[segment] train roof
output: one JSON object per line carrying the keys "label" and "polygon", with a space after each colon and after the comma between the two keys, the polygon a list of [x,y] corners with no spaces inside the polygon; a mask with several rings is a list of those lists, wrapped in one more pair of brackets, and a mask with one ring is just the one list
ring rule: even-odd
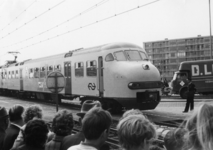
{"label": "train roof", "polygon": [[189,61],[185,61],[180,63],[180,65],[187,64],[191,64],[204,63],[213,62],[213,59],[209,59],[207,60],[203,60]]}
{"label": "train roof", "polygon": [[0,68],[5,68],[13,66],[17,66],[21,65],[28,64],[41,61],[41,60],[54,59],[67,57],[71,57],[71,56],[80,54],[90,52],[101,51],[105,51],[113,49],[124,48],[136,48],[143,49],[139,46],[131,43],[121,42],[117,42],[119,43],[110,43],[97,46],[88,48],[81,48],[69,51],[68,53],[63,53],[50,56],[34,59],[29,59],[24,61],[11,64],[7,65],[0,66]]}
{"label": "train roof", "polygon": [[132,48],[143,49],[139,46],[131,43],[121,42],[117,42],[119,43],[110,43],[98,46],[87,48],[84,49],[82,48],[74,50],[72,50],[65,54],[65,57],[69,57],[71,56],[80,54],[85,53],[99,51],[105,51],[113,49],[124,48]]}

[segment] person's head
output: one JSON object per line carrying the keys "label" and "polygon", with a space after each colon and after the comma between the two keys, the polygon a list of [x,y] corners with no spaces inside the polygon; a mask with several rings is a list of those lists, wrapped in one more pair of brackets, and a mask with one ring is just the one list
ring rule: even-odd
{"label": "person's head", "polygon": [[65,136],[71,134],[71,132],[73,128],[74,125],[73,116],[71,112],[67,110],[62,110],[58,112],[53,119],[52,128],[53,131],[56,135],[61,136]]}
{"label": "person's head", "polygon": [[164,138],[164,144],[167,150],[179,150],[183,149],[183,148],[185,144],[185,140],[184,135],[186,134],[186,130],[183,128],[176,128],[178,129],[171,130],[168,132]]}
{"label": "person's head", "polygon": [[31,147],[38,148],[43,148],[45,146],[47,139],[47,135],[49,131],[48,128],[47,124],[42,120],[40,119],[34,119],[27,122],[26,127],[24,131],[24,141],[26,145]]}
{"label": "person's head", "polygon": [[85,103],[82,104],[81,111],[78,113],[75,114],[77,115],[82,118],[83,118],[86,113],[91,109],[96,106],[97,107],[101,107],[101,103],[99,101],[87,100],[83,102]]}
{"label": "person's head", "polygon": [[197,111],[195,111],[193,115],[187,120],[186,125],[186,129],[187,129],[189,133],[188,136],[190,147],[194,147],[195,149],[199,149],[212,150],[213,148],[213,105],[209,104],[204,104],[200,106]]}
{"label": "person's head", "polygon": [[9,124],[9,120],[7,111],[5,107],[1,107],[0,105],[0,128],[4,130],[6,130]]}
{"label": "person's head", "polygon": [[133,109],[129,110],[128,109],[125,113],[124,111],[124,115],[123,113],[121,120],[122,119],[131,115],[140,115],[145,117],[142,112],[141,110],[137,109]]}
{"label": "person's head", "polygon": [[82,121],[82,131],[87,141],[88,140],[93,141],[95,140],[99,140],[100,144],[103,144],[106,139],[107,139],[110,126],[112,122],[112,118],[110,113],[107,111],[106,111],[99,107],[95,107],[91,109],[90,109],[85,115]]}
{"label": "person's head", "polygon": [[24,121],[26,123],[31,120],[35,118],[37,118],[42,119],[43,113],[42,115],[42,110],[41,106],[37,105],[32,105],[28,107],[25,111],[23,115]]}
{"label": "person's head", "polygon": [[119,141],[122,147],[127,150],[136,148],[147,149],[148,149],[152,140],[156,138],[156,132],[153,124],[147,119],[144,116],[140,115],[131,115],[127,117],[120,120],[117,126],[117,129]]}
{"label": "person's head", "polygon": [[22,115],[24,111],[24,107],[20,105],[15,105],[9,109],[9,117],[11,122],[16,122],[21,120],[22,122],[23,118]]}

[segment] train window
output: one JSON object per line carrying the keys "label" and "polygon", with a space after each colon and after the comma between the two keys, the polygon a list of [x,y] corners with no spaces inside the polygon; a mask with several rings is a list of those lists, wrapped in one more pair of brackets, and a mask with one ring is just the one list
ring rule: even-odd
{"label": "train window", "polygon": [[37,67],[35,68],[34,69],[34,78],[39,78],[39,68]]}
{"label": "train window", "polygon": [[15,78],[19,78],[19,73],[17,69],[15,73]]}
{"label": "train window", "polygon": [[138,51],[134,50],[127,50],[125,51],[127,56],[130,61],[137,61],[142,60],[142,59]]}
{"label": "train window", "polygon": [[46,75],[46,67],[41,67],[40,74],[40,78],[44,78]]}
{"label": "train window", "polygon": [[105,58],[106,63],[107,62],[110,61],[114,61],[114,58],[112,54],[110,52]]}
{"label": "train window", "polygon": [[34,75],[33,68],[30,68],[29,71],[29,78],[34,78]]}
{"label": "train window", "polygon": [[8,73],[8,79],[12,78],[11,77],[10,70]]}
{"label": "train window", "polygon": [[61,71],[61,65],[55,65],[55,66],[54,70],[57,71]]}
{"label": "train window", "polygon": [[75,76],[78,77],[83,77],[84,75],[84,71],[83,73],[84,69],[83,62],[77,62],[79,63],[75,63]]}
{"label": "train window", "polygon": [[97,76],[97,64],[95,60],[91,61],[87,61],[86,66],[87,64],[87,69],[86,67],[87,72],[87,76]]}
{"label": "train window", "polygon": [[147,60],[148,61],[149,60],[147,55],[143,52],[139,52],[142,59],[143,60]]}
{"label": "train window", "polygon": [[15,74],[13,70],[12,72],[11,75],[12,73],[11,78],[15,78]]}
{"label": "train window", "polygon": [[53,66],[49,66],[48,69],[48,71],[53,71]]}
{"label": "train window", "polygon": [[114,56],[117,61],[126,61],[127,60],[123,52],[124,51],[120,51],[118,52],[114,52]]}
{"label": "train window", "polygon": [[7,76],[7,72],[5,71],[4,77],[6,80]]}
{"label": "train window", "polygon": [[51,73],[53,70],[53,66],[52,65],[47,67],[49,68],[48,69],[47,74]]}

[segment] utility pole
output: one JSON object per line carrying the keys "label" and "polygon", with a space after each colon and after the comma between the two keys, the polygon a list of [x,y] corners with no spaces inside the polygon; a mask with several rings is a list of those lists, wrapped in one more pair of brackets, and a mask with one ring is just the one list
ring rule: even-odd
{"label": "utility pole", "polygon": [[210,7],[211,3],[211,0],[209,0],[209,17],[210,31],[210,59],[212,59],[212,42],[211,29],[211,5]]}

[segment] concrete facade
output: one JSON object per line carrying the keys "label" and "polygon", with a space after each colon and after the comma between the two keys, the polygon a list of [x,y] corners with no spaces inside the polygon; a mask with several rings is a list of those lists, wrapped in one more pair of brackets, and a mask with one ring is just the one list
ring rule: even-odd
{"label": "concrete facade", "polygon": [[[162,77],[166,78],[169,82],[171,80],[175,71],[178,71],[178,69],[180,62],[186,61],[197,60],[202,60],[211,59],[210,36],[202,36],[198,35],[200,36],[195,37],[179,39],[170,39],[172,40],[167,39],[159,41],[144,42],[143,44],[145,44],[143,46],[149,56],[150,61],[158,68],[160,72]],[[212,41],[213,43],[213,38]]]}

